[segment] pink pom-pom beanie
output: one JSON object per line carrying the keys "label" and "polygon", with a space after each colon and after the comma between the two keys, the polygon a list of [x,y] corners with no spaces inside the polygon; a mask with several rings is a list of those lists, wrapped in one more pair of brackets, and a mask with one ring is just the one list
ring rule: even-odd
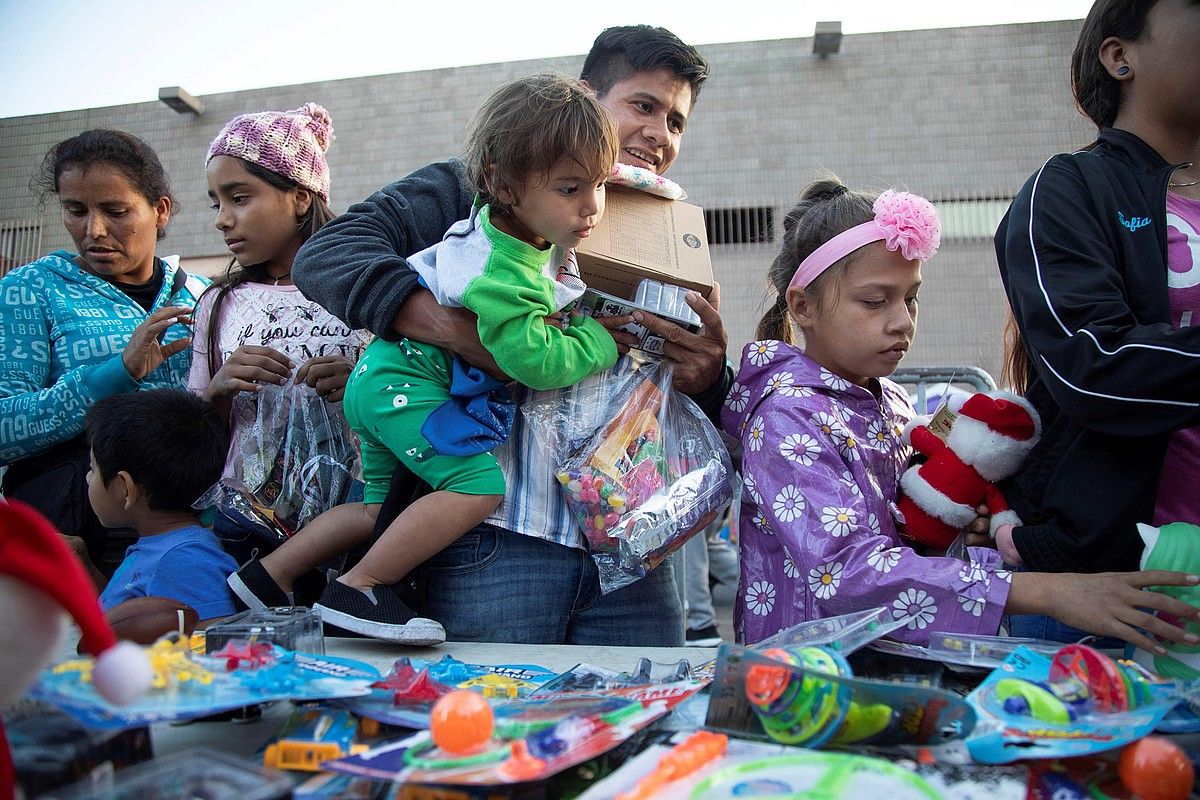
{"label": "pink pom-pom beanie", "polygon": [[298,109],[285,112],[266,112],[240,115],[231,120],[214,139],[208,150],[206,164],[215,156],[228,155],[253,163],[281,175],[314,192],[328,203],[330,184],[329,170],[325,155],[333,136],[332,119],[322,106],[310,102]]}

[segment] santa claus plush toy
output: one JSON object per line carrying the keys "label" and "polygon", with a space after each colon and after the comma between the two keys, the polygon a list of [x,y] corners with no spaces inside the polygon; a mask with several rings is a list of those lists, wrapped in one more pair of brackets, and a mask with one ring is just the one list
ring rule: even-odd
{"label": "santa claus plush toy", "polygon": [[941,440],[923,424],[912,424],[905,430],[905,439],[919,452],[928,456],[928,460],[907,470],[901,478],[902,497],[898,505],[904,516],[906,536],[929,546],[945,550],[959,533],[977,517],[977,505],[986,504],[991,514],[991,533],[1004,523],[1021,524],[1021,520],[1009,507],[995,482],[1014,474],[1041,436],[1040,418],[1031,405],[1022,398],[1006,392],[975,393],[963,402],[946,441]]}
{"label": "santa claus plush toy", "polygon": [[[91,678],[97,693],[118,706],[133,701],[150,687],[153,675],[149,661],[141,647],[129,642],[118,642],[100,607],[96,590],[80,562],[51,524],[30,506],[0,500],[0,708],[19,698],[60,650],[68,613],[81,628],[81,649],[97,658]],[[14,778],[11,755],[0,724],[0,798],[13,796]]]}

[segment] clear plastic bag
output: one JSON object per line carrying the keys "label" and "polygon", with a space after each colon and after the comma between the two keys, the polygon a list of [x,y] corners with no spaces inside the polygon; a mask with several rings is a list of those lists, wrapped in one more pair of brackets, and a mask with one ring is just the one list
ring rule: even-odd
{"label": "clear plastic bag", "polygon": [[288,538],[321,513],[348,501],[353,484],[361,474],[360,456],[353,434],[343,416],[334,412],[312,387],[290,381],[282,386],[264,385],[257,395],[256,419],[251,427],[240,434],[233,477],[224,477],[196,502],[196,508],[215,506],[268,529],[281,541]]}
{"label": "clear plastic bag", "polygon": [[732,471],[728,454],[719,434],[695,403],[671,387],[671,368],[669,362],[653,361],[619,375],[609,372],[591,378],[576,389],[571,399],[535,400],[525,405],[525,417],[546,435],[540,437],[555,449],[553,468],[568,505],[587,540],[598,567],[602,592],[608,593],[644,576],[692,535],[703,530],[732,499]]}

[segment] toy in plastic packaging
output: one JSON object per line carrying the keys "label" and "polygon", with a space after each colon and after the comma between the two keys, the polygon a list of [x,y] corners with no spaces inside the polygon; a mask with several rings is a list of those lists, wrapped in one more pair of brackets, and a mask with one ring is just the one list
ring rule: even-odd
{"label": "toy in plastic packaging", "polygon": [[343,756],[367,751],[370,746],[356,741],[359,731],[359,724],[348,710],[316,706],[298,708],[292,713],[274,741],[268,744],[263,754],[263,765],[283,770],[313,772],[320,771],[320,764]]}
{"label": "toy in plastic packaging", "polygon": [[[1192,573],[1200,569],[1200,526],[1181,522],[1175,522],[1156,527],[1139,523],[1137,527],[1145,546],[1140,562],[1141,570],[1157,569]],[[1135,660],[1163,677],[1184,681],[1195,681],[1200,678],[1200,645],[1158,639],[1158,643],[1167,650],[1164,654],[1137,649],[1134,654]],[[1184,586],[1155,586],[1152,590],[1196,606],[1200,606],[1200,588],[1194,585]],[[1194,620],[1182,620],[1158,611],[1156,615],[1184,628],[1188,633],[1200,635],[1200,624]]]}
{"label": "toy in plastic packaging", "polygon": [[983,763],[1005,763],[1019,759],[1080,756],[1113,749],[1150,733],[1178,700],[1169,685],[1151,683],[1137,668],[1117,661],[1085,645],[1064,645],[1052,658],[1021,646],[966,698],[979,713],[980,723],[967,743],[973,758]]}
{"label": "toy in plastic packaging", "polygon": [[[885,797],[889,800],[930,800],[957,796],[949,792],[943,793],[909,769],[881,759],[847,754],[797,750],[779,745],[730,739],[723,741],[711,732],[702,732],[668,750],[662,745],[651,746],[580,796],[580,800],[615,798],[670,800],[706,800],[749,797],[841,799]],[[1004,800],[1015,795],[999,793],[986,795],[995,800]]]}
{"label": "toy in plastic packaging", "polygon": [[378,670],[366,663],[330,656],[296,653],[265,642],[227,641],[219,650],[209,654],[195,653],[188,640],[171,634],[145,649],[153,671],[153,687],[146,695],[120,708],[101,698],[90,681],[95,660],[88,658],[70,659],[47,668],[30,694],[63,710],[92,728],[125,728],[166,721],[193,719],[250,705],[277,700],[310,700],[356,696],[368,693],[370,684],[379,679]]}
{"label": "toy in plastic packaging", "polygon": [[347,502],[354,481],[360,473],[359,453],[348,425],[312,387],[290,381],[281,386],[263,385],[257,395],[256,414],[253,424],[241,432],[232,456],[236,463],[234,477],[224,477],[196,502],[197,509],[217,505],[234,516],[267,528],[279,540],[285,540],[317,516],[336,505]]}
{"label": "toy in plastic packaging", "polygon": [[214,800],[283,800],[292,797],[292,780],[283,773],[208,748],[196,748],[154,759],[148,762],[109,774],[105,780],[81,782],[54,792],[51,796],[59,800],[140,800],[145,797],[160,800],[192,800],[196,798],[210,798]]}
{"label": "toy in plastic packaging", "polygon": [[612,669],[581,663],[543,684],[534,694],[538,695],[565,692],[591,692],[602,690],[694,680],[704,680],[694,674],[690,664],[686,659],[670,664],[658,664],[644,657],[639,659],[631,672],[619,672]]}
{"label": "toy in plastic packaging", "polygon": [[277,645],[285,649],[314,654],[324,654],[325,650],[320,613],[307,607],[276,607],[259,610],[249,610],[236,614],[208,627],[205,633],[206,652],[210,653],[219,650],[232,640],[239,640],[252,643],[267,643]]}
{"label": "toy in plastic packaging", "polygon": [[119,769],[150,760],[153,756],[149,727],[143,727],[120,730],[94,730],[86,727],[73,717],[48,704],[25,699],[3,710],[3,725],[10,747],[18,786],[28,798],[38,797],[51,790],[114,769]]}
{"label": "toy in plastic packaging", "polygon": [[[671,366],[666,362],[652,361],[624,374],[607,373],[581,387],[572,402],[539,400],[526,405],[526,417],[541,428],[560,450],[554,470],[570,509],[582,529],[599,570],[601,589],[605,594],[643,577],[691,536],[705,528],[732,499],[732,473],[728,453],[715,428],[692,401],[671,388]],[[599,427],[582,427],[574,411],[581,403],[594,405],[586,418],[599,421]]]}
{"label": "toy in plastic packaging", "polygon": [[727,644],[721,646],[706,721],[707,728],[738,736],[812,748],[828,745],[935,745],[964,737],[975,725],[975,712],[958,696],[935,688],[854,678],[842,653],[826,647],[811,646],[775,648],[759,653]]}
{"label": "toy in plastic packaging", "polygon": [[848,655],[908,623],[907,618],[896,619],[883,606],[842,615],[803,622],[779,632],[749,647],[758,653],[772,648],[806,646],[821,646]]}
{"label": "toy in plastic packaging", "polygon": [[985,673],[997,667],[1019,647],[1023,646],[1048,656],[1053,656],[1063,643],[1030,638],[978,635],[939,632],[931,634],[928,647],[887,639],[881,639],[871,642],[870,647],[884,654],[933,662],[959,672]]}
{"label": "toy in plastic packaging", "polygon": [[515,664],[501,665],[483,665],[467,664],[449,656],[436,661],[405,657],[398,658],[385,678],[372,684],[370,694],[344,701],[345,705],[356,714],[388,724],[412,728],[428,728],[433,702],[455,689],[468,689],[492,700],[524,698],[557,674],[540,666]]}
{"label": "toy in plastic packaging", "polygon": [[440,698],[432,713],[430,731],[374,748],[367,753],[323,764],[328,769],[378,780],[394,780],[411,784],[474,786],[517,784],[543,780],[611,751],[667,712],[666,701],[629,702],[597,697],[555,705],[556,701],[518,701],[517,712],[503,719],[498,716],[507,704],[500,704],[490,711],[488,702],[475,692],[457,691]]}

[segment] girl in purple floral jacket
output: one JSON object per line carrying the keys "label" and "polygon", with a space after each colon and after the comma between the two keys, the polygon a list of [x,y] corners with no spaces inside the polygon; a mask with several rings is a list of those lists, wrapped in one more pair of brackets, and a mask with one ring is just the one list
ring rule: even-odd
{"label": "girl in purple floral jacket", "polygon": [[[1200,619],[1197,609],[1143,587],[1196,584],[1200,576],[1168,572],[1114,573],[1091,575],[1008,572],[994,548],[968,547],[969,560],[920,555],[901,539],[902,522],[896,509],[899,480],[912,452],[900,436],[913,411],[904,391],[888,379],[914,340],[922,263],[934,254],[939,242],[938,220],[931,204],[911,194],[888,191],[877,197],[851,191],[833,179],[810,184],[785,220],[784,244],[768,275],[779,296],[758,326],[757,340],[745,347],[740,372],[724,404],[722,427],[742,441],[744,484],[740,521],[742,580],[734,620],[742,639],[750,644],[801,622],[881,606],[904,624],[893,636],[924,645],[934,631],[995,635],[1004,613],[1043,613],[1095,633],[1119,636],[1140,646],[1160,647],[1135,628],[1143,628],[1171,641],[1192,641],[1192,635],[1140,609],[1162,609],[1185,619]],[[793,340],[794,327],[803,332],[803,350]]]}

